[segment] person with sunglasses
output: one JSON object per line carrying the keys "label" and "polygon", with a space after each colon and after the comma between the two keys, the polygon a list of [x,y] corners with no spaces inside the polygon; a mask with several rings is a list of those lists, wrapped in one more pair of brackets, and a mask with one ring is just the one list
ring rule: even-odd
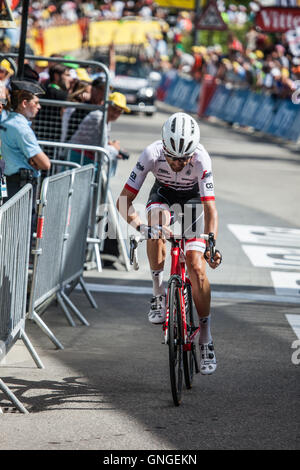
{"label": "person with sunglasses", "polygon": [[[166,299],[163,281],[164,266],[166,255],[166,237],[171,234],[170,224],[184,213],[184,233],[186,240],[186,261],[189,275],[193,288],[193,298],[201,325],[200,342],[200,372],[205,375],[213,373],[217,366],[210,326],[210,286],[206,273],[206,262],[213,270],[221,264],[222,254],[217,250],[212,262],[205,242],[198,234],[213,232],[216,239],[218,230],[218,216],[215,201],[212,167],[210,156],[200,142],[200,129],[195,119],[185,113],[179,112],[169,117],[162,127],[162,138],[149,145],[140,156],[127,181],[117,201],[117,207],[123,218],[146,237],[150,226],[153,239],[147,240],[147,253],[153,281],[153,296],[148,317],[150,322],[154,324],[164,323],[166,315]],[[133,203],[149,171],[157,178],[150,192],[146,208],[149,223],[144,225]],[[163,226],[163,234],[157,228]]]}

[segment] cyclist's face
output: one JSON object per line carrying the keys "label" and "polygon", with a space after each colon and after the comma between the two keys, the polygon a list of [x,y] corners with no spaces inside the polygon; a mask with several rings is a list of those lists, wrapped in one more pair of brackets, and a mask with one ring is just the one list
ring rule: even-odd
{"label": "cyclist's face", "polygon": [[174,172],[179,172],[190,162],[192,157],[191,157],[188,159],[179,159],[173,160],[165,154],[166,159],[169,165]]}

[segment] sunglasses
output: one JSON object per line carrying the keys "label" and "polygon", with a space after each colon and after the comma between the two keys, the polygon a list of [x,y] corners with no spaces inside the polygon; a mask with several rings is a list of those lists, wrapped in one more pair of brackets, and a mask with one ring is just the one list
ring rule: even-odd
{"label": "sunglasses", "polygon": [[179,161],[183,162],[187,161],[191,159],[193,155],[186,156],[178,158],[179,157],[175,157],[171,155],[166,152],[164,152],[166,157],[170,159],[172,161]]}

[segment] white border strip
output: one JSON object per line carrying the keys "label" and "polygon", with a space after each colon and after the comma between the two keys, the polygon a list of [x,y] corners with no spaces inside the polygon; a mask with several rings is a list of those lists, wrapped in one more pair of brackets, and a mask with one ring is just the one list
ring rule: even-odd
{"label": "white border strip", "polygon": [[[300,301],[299,297],[289,296],[269,295],[259,294],[255,294],[243,292],[236,292],[216,291],[212,293],[212,298],[215,299],[241,300],[248,301],[260,302],[283,303],[287,303],[296,304],[300,305]],[[153,290],[149,287],[143,287],[123,285],[99,284],[87,283],[87,288],[93,292],[114,293],[124,294],[147,295],[153,295]],[[81,289],[80,285],[75,289]]]}

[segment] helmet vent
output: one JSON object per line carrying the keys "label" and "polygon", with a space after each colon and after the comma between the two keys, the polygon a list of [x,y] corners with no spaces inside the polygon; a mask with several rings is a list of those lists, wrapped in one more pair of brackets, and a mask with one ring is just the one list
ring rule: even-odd
{"label": "helmet vent", "polygon": [[176,117],[172,122],[171,127],[171,131],[174,133],[176,129]]}
{"label": "helmet vent", "polygon": [[180,139],[179,149],[179,153],[182,153],[184,144],[184,139]]}
{"label": "helmet vent", "polygon": [[193,141],[190,141],[185,151],[185,153],[188,153],[188,151],[193,143]]}
{"label": "helmet vent", "polygon": [[170,138],[170,142],[175,153],[176,153],[176,146],[173,138]]}
{"label": "helmet vent", "polygon": [[193,135],[195,131],[195,128],[194,123],[191,119],[191,134]]}

